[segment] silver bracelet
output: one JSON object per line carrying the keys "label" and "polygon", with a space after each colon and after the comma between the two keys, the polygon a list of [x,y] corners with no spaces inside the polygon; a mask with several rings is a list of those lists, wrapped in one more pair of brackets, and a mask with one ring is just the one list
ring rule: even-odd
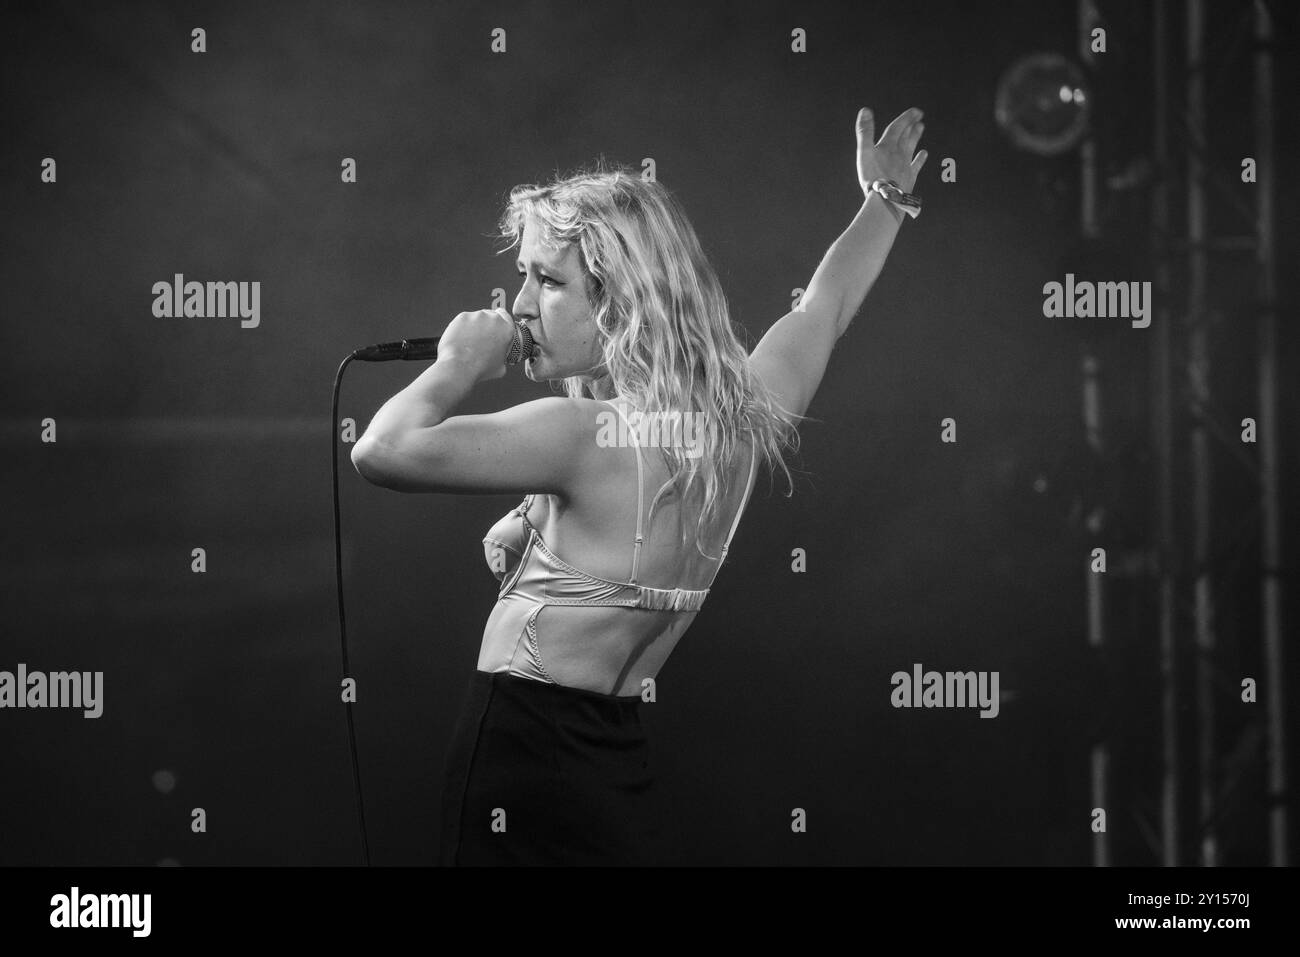
{"label": "silver bracelet", "polygon": [[870,184],[869,191],[878,193],[882,198],[898,207],[906,214],[914,219],[919,216],[922,201],[920,197],[903,191],[899,184],[895,180],[877,179]]}

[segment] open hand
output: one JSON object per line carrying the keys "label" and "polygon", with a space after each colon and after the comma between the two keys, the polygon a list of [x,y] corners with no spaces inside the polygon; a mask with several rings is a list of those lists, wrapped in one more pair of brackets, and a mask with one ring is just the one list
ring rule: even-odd
{"label": "open hand", "polygon": [[923,149],[913,157],[913,151],[924,130],[923,113],[919,108],[912,108],[899,115],[886,128],[879,141],[875,141],[874,117],[870,109],[864,108],[858,114],[856,125],[857,139],[857,174],[864,194],[869,194],[871,183],[877,179],[893,179],[906,192],[912,191],[920,170],[928,157],[928,152]]}

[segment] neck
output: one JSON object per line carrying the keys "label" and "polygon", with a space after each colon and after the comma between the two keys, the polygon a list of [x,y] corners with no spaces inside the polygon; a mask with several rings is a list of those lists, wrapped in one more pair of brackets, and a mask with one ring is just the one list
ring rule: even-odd
{"label": "neck", "polygon": [[603,400],[614,398],[616,394],[612,379],[606,371],[596,376],[584,377],[584,382],[590,392],[596,399]]}

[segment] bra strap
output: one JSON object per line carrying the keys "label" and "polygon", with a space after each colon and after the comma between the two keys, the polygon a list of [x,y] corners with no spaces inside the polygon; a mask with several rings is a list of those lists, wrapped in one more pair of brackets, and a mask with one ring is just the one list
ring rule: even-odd
{"label": "bra strap", "polygon": [[534,498],[534,494],[528,494],[520,505],[515,509],[515,513],[519,515],[523,522],[526,528],[532,529],[533,527],[526,514],[530,509]]}
{"label": "bra strap", "polygon": [[637,522],[631,575],[627,584],[635,585],[637,581],[640,554],[643,542],[643,518],[642,514],[644,490],[642,452],[639,443],[639,437],[637,432],[628,421],[621,404],[617,404],[607,399],[605,403],[611,405],[618,413],[627,427],[630,439],[636,451],[638,482],[638,498],[636,518]]}

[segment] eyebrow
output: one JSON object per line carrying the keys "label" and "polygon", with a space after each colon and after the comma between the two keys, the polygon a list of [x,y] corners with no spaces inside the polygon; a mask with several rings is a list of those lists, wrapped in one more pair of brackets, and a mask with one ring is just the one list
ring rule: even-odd
{"label": "eyebrow", "polygon": [[[534,261],[533,265],[540,269],[555,273],[559,273],[561,270],[544,262]],[[522,259],[518,259],[516,262],[516,268],[523,268],[523,263]]]}

